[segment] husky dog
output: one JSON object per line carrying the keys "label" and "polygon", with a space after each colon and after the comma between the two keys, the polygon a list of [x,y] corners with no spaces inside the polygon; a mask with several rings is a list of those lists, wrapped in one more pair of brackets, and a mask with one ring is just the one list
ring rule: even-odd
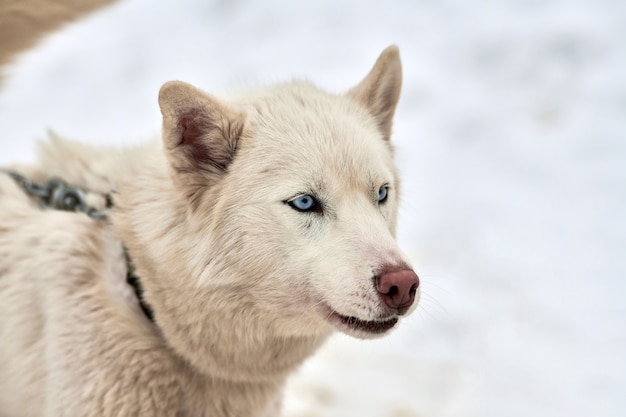
{"label": "husky dog", "polygon": [[10,170],[40,184],[55,177],[89,192],[87,203],[104,210],[102,195],[111,194],[113,202],[102,220],[84,214],[41,207],[37,199],[25,191],[25,181],[0,172],[0,416],[175,416],[246,417],[279,415],[285,379],[336,330],[363,339],[383,336],[416,307],[420,281],[394,240],[400,186],[390,140],[393,117],[400,92],[402,74],[398,48],[385,48],[366,78],[342,95],[327,93],[304,81],[280,84],[219,99],[182,81],[167,82],[158,93],[163,118],[162,143],[126,149],[99,149],[55,138],[42,146],[38,165]]}

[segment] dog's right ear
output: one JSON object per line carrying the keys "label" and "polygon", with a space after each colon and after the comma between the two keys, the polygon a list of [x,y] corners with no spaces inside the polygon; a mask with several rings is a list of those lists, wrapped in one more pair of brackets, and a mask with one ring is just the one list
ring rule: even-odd
{"label": "dog's right ear", "polygon": [[173,179],[190,199],[196,200],[202,190],[214,183],[225,174],[235,155],[238,141],[242,133],[245,121],[244,114],[223,104],[214,97],[191,85],[180,81],[171,81],[162,86],[159,93],[159,103],[163,119],[163,138],[166,155],[172,170]]}

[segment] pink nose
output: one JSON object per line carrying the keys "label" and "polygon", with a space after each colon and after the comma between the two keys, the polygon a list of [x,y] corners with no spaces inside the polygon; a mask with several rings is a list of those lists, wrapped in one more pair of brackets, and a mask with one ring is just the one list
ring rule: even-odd
{"label": "pink nose", "polygon": [[390,308],[398,310],[399,314],[404,314],[413,303],[415,298],[416,291],[419,286],[419,279],[413,270],[401,270],[399,271],[389,272],[377,277],[376,278],[376,290],[380,293],[384,303]]}

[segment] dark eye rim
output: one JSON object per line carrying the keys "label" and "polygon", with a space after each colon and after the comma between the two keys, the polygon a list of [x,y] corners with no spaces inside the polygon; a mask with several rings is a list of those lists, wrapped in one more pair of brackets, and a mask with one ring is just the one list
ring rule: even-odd
{"label": "dark eye rim", "polygon": [[[323,212],[322,205],[317,197],[311,193],[301,193],[296,196],[282,202],[284,203],[294,210],[301,213],[316,213],[320,214]],[[308,209],[301,209],[294,205],[294,201],[304,196],[308,196],[312,198],[314,204]]]}

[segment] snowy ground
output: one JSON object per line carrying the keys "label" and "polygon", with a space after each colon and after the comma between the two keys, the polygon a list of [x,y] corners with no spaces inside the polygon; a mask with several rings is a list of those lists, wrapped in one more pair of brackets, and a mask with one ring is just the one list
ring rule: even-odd
{"label": "snowy ground", "polygon": [[359,1],[274,2],[186,0],[171,1],[127,0],[53,35],[11,67],[0,100],[0,164],[33,160],[35,142],[50,128],[66,136],[99,143],[131,143],[158,135],[160,123],[156,95],[161,82],[182,78],[218,95],[232,88],[304,76],[331,90],[340,91],[360,80],[384,46],[396,42],[401,48],[405,71],[405,84],[394,135],[406,190],[400,224],[400,242],[415,261],[423,283],[422,307],[396,332],[383,340],[368,343],[337,336],[294,377],[285,408],[288,416],[491,417],[614,417],[626,415],[626,86],[626,2],[619,0],[540,0],[474,1],[453,0]]}

